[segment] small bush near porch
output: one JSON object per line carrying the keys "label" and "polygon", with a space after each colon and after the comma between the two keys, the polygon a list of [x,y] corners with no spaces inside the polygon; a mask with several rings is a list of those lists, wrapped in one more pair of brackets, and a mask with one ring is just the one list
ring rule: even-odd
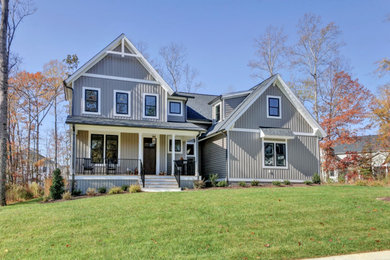
{"label": "small bush near porch", "polygon": [[336,186],[310,186],[290,188],[238,189],[203,190],[175,193],[142,193],[106,196],[64,202],[43,204],[34,202],[14,205],[1,209],[0,214],[1,231],[0,250],[0,258],[17,259],[33,258],[72,259],[109,258],[132,259],[171,258],[244,259],[281,259],[300,258],[390,249],[390,202],[382,201],[376,198],[390,196],[389,187]]}

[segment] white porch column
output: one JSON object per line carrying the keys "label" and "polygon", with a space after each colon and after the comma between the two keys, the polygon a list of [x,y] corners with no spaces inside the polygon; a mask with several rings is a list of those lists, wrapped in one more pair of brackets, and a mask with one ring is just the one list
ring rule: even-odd
{"label": "white porch column", "polygon": [[158,133],[156,136],[156,175],[159,175],[160,171],[160,136]]}
{"label": "white porch column", "polygon": [[139,143],[138,152],[138,160],[139,158],[138,165],[138,175],[142,174],[141,173],[141,162],[143,158],[143,151],[142,147],[143,149],[142,142],[143,144],[142,139],[142,133],[138,133],[139,137],[139,141],[138,145]]}
{"label": "white porch column", "polygon": [[[175,134],[172,134],[171,147],[171,175],[174,175],[174,169],[175,153]],[[169,142],[168,145],[169,147]]]}
{"label": "white porch column", "polygon": [[195,176],[198,177],[199,175],[199,164],[198,147],[198,137],[196,137],[195,140],[194,147],[195,163]]}

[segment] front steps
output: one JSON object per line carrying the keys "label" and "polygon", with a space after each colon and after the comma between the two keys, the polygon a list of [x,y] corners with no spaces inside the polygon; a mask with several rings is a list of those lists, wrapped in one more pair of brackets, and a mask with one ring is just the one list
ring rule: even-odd
{"label": "front steps", "polygon": [[181,191],[181,188],[178,187],[178,184],[175,177],[173,176],[169,176],[149,175],[145,175],[145,185],[144,189],[142,186],[142,182],[141,177],[139,181],[141,186],[141,190],[147,192],[166,192]]}

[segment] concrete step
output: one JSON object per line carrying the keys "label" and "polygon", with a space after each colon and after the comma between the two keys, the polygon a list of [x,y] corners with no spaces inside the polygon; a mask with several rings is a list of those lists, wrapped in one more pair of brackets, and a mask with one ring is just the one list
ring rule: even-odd
{"label": "concrete step", "polygon": [[145,179],[145,182],[176,182],[176,179]]}
{"label": "concrete step", "polygon": [[182,190],[179,188],[141,188],[142,191],[147,192],[178,192]]}
{"label": "concrete step", "polygon": [[178,188],[178,185],[145,185],[145,188]]}
{"label": "concrete step", "polygon": [[145,179],[155,178],[160,179],[166,179],[175,178],[175,176],[169,175],[145,175]]}

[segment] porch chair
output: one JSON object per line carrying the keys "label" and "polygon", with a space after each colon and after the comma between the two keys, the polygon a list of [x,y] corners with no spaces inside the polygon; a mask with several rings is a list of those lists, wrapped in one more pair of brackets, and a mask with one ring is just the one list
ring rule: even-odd
{"label": "porch chair", "polygon": [[87,171],[89,171],[92,175],[94,172],[94,164],[90,158],[84,158],[83,167],[83,174]]}
{"label": "porch chair", "polygon": [[107,175],[111,174],[110,173],[110,172],[114,174],[116,174],[117,168],[117,161],[112,159],[108,159],[107,162],[106,167],[107,165]]}

